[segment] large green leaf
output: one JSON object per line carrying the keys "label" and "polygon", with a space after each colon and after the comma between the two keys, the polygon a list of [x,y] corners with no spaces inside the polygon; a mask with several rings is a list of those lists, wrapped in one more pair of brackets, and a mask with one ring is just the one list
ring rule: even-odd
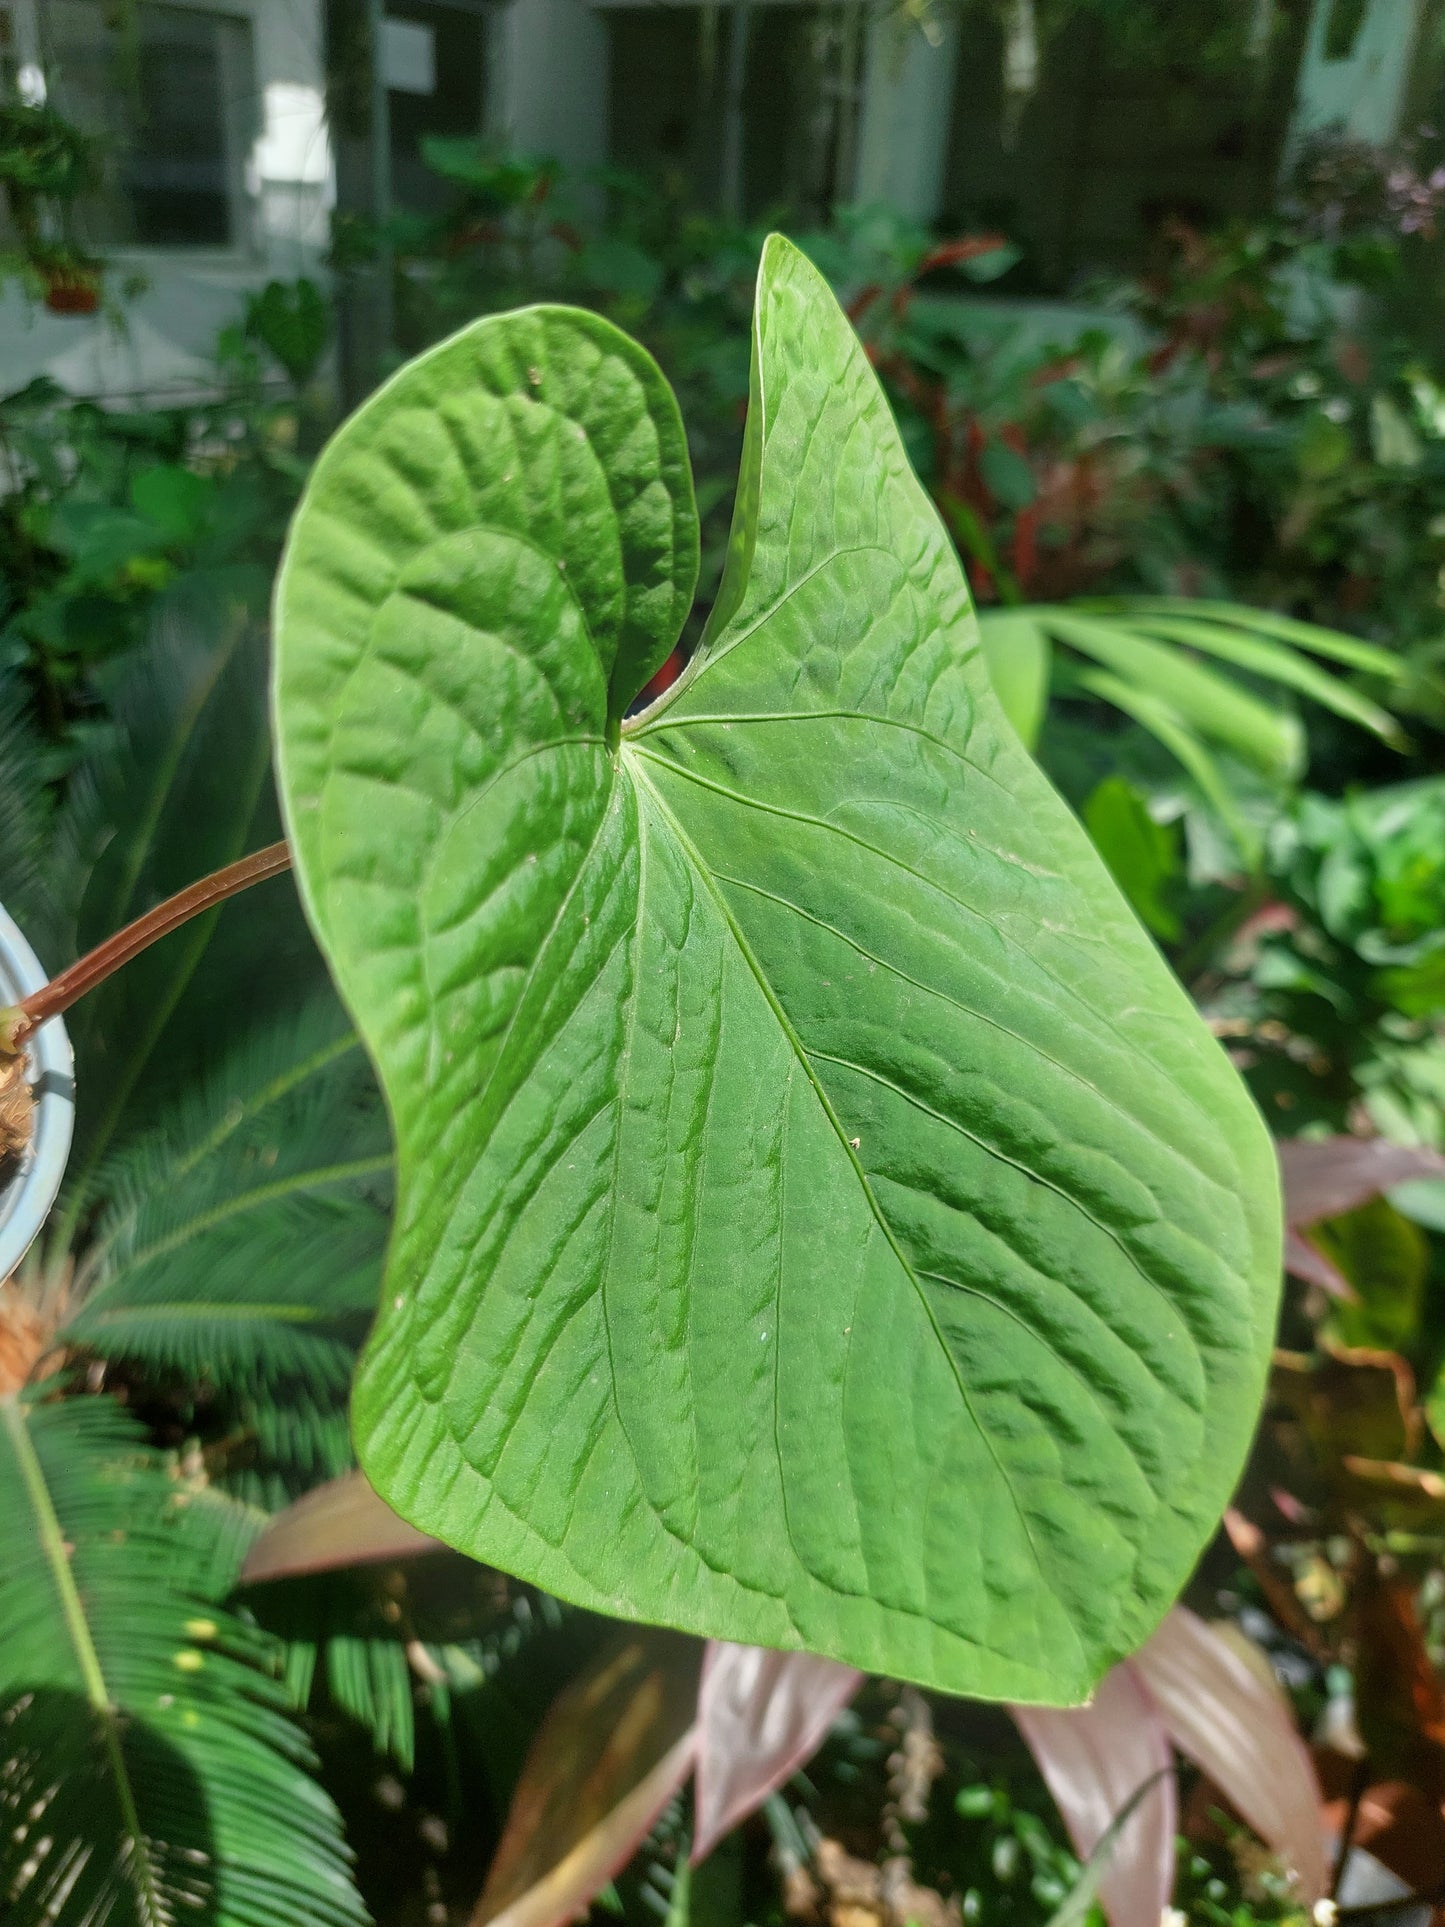
{"label": "large green leaf", "polygon": [[954,552],[916,480],[865,356],[815,270],[775,238],[760,275],[748,432],[727,572],[701,649],[672,691],[619,731],[630,696],[671,644],[691,590],[695,541],[681,430],[671,396],[641,350],[594,317],[548,308],[485,320],[398,374],[322,455],[295,523],[277,597],[277,721],[283,786],[305,902],[388,1092],[398,1145],[398,1210],[382,1307],[353,1400],[358,1452],[377,1490],[418,1527],[580,1603],[749,1643],[816,1649],[862,1667],[1012,1700],[1076,1700],[1155,1624],[1185,1578],[1235,1480],[1259,1402],[1279,1278],[1278,1184],[1267,1136],[1245,1093],[1070,817],[1000,718]]}

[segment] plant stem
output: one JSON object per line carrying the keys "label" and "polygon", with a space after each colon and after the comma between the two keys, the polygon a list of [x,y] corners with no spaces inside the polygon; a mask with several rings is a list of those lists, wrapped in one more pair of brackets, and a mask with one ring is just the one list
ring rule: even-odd
{"label": "plant stem", "polygon": [[0,1013],[0,1050],[16,1048],[25,1035],[42,1023],[70,1008],[75,1002],[156,941],[235,894],[290,867],[289,847],[283,840],[228,865],[180,891],[117,932],[6,1013]]}

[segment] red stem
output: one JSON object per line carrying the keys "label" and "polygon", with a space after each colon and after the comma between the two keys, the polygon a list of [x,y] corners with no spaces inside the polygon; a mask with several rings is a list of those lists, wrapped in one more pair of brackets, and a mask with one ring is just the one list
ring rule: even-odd
{"label": "red stem", "polygon": [[24,1023],[17,1027],[17,1039],[50,1018],[60,1014],[140,952],[187,921],[242,890],[290,868],[290,851],[284,840],[249,855],[178,892],[97,946],[15,1007]]}

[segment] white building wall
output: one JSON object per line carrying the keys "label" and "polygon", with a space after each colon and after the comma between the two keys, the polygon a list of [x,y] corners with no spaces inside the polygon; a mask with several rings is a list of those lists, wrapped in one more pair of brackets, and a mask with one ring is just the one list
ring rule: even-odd
{"label": "white building wall", "polygon": [[604,20],[586,0],[507,0],[499,8],[489,31],[487,125],[490,138],[521,153],[552,155],[570,169],[584,170],[602,165],[608,157],[608,40]]}
{"label": "white building wall", "polygon": [[1286,167],[1306,135],[1335,127],[1358,139],[1378,144],[1391,140],[1398,132],[1420,24],[1423,0],[1370,0],[1348,56],[1332,60],[1326,53],[1328,30],[1335,0],[1315,0],[1300,68],[1286,157]]}
{"label": "white building wall", "polygon": [[854,198],[861,204],[888,202],[919,221],[934,220],[940,209],[949,139],[958,46],[956,25],[940,9],[927,34],[901,8],[874,17],[869,27]]}
{"label": "white building wall", "polygon": [[11,283],[0,294],[0,388],[10,391],[43,374],[75,393],[164,401],[214,385],[213,349],[220,329],[237,320],[245,294],[274,278],[320,277],[335,180],[324,115],[325,66],[321,0],[228,0],[214,8],[204,0],[168,0],[168,4],[247,17],[251,24],[260,134],[244,161],[241,181],[243,217],[235,244],[225,248],[120,248],[100,250],[111,267],[107,280],[112,298],[127,276],[144,277],[145,289],[132,299],[114,303],[119,312],[87,316],[54,316]]}

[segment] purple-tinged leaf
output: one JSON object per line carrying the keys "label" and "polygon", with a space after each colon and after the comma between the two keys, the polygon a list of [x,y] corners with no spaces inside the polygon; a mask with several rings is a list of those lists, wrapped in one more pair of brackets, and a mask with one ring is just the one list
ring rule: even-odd
{"label": "purple-tinged leaf", "polygon": [[1317,1286],[1330,1296],[1347,1301],[1355,1299],[1357,1294],[1339,1269],[1297,1230],[1287,1226],[1285,1233],[1283,1256],[1284,1266],[1289,1273],[1303,1282]]}
{"label": "purple-tinged leaf", "polygon": [[1383,1138],[1360,1138],[1344,1135],[1316,1141],[1295,1139],[1277,1143],[1284,1193],[1285,1215],[1290,1226],[1305,1226],[1345,1213],[1400,1184],[1418,1178],[1445,1175],[1445,1156],[1428,1148],[1402,1145]]}
{"label": "purple-tinged leaf", "polygon": [[443,1549],[440,1543],[402,1520],[374,1491],[360,1472],[354,1471],[319,1486],[276,1515],[262,1531],[248,1552],[240,1577],[244,1584],[408,1557]]}
{"label": "purple-tinged leaf", "polygon": [[1397,1144],[1386,1139],[1339,1136],[1317,1141],[1297,1139],[1277,1143],[1283,1186],[1286,1224],[1285,1267],[1294,1275],[1340,1298],[1353,1299],[1355,1292],[1337,1267],[1301,1233],[1301,1228],[1343,1214],[1404,1182],[1445,1174],[1445,1158],[1433,1150]]}
{"label": "purple-tinged leaf", "polygon": [[1307,1749],[1299,1736],[1280,1691],[1258,1674],[1197,1616],[1183,1607],[1176,1607],[1131,1662],[1142,1678],[1176,1746],[1204,1772],[1235,1809],[1241,1818],[1295,1873],[1305,1902],[1312,1903],[1327,1891],[1328,1870],[1320,1787]]}
{"label": "purple-tinged leaf", "polygon": [[1117,1816],[1148,1781],[1155,1782],[1121,1830],[1098,1880],[1098,1894],[1112,1927],[1157,1927],[1174,1887],[1177,1792],[1168,1737],[1158,1711],[1128,1661],[1106,1674],[1089,1705],[1063,1710],[1015,1705],[1010,1709],[1057,1806],[1078,1856],[1086,1862]]}
{"label": "purple-tinged leaf", "polygon": [[833,1661],[802,1652],[786,1653],[728,1642],[710,1642],[705,1656],[698,1702],[698,1746],[693,1864],[703,1859],[726,1833],[754,1810],[817,1751],[833,1722],[861,1685],[864,1674]]}
{"label": "purple-tinged leaf", "polygon": [[638,1628],[619,1637],[556,1700],[542,1722],[522,1769],[499,1845],[470,1927],[553,1927],[583,1915],[594,1897],[631,1857],[693,1768],[700,1649],[697,1642],[669,1633]]}

